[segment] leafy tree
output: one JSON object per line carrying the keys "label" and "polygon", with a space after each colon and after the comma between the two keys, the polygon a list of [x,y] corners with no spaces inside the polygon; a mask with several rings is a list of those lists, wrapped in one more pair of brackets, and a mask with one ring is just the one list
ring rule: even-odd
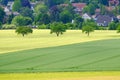
{"label": "leafy tree", "polygon": [[109,5],[108,0],[98,0],[100,4],[107,5],[108,6]]}
{"label": "leafy tree", "polygon": [[89,13],[89,7],[87,6],[85,6],[83,10],[83,13]]}
{"label": "leafy tree", "polygon": [[93,32],[94,30],[95,29],[91,26],[87,25],[82,27],[82,32],[87,34],[89,37],[90,32]]}
{"label": "leafy tree", "polygon": [[50,22],[50,16],[47,14],[43,14],[41,17],[41,22],[44,24],[49,24]]}
{"label": "leafy tree", "polygon": [[68,23],[64,25],[67,27],[65,28],[70,29],[76,29],[76,25],[73,23]]}
{"label": "leafy tree", "polygon": [[60,13],[60,19],[63,23],[67,23],[71,22],[73,17],[71,13],[68,11],[66,10]]}
{"label": "leafy tree", "polygon": [[5,14],[4,10],[1,6],[0,8],[0,21],[2,24]]}
{"label": "leafy tree", "polygon": [[3,5],[7,5],[8,1],[9,0],[0,0],[0,3]]}
{"label": "leafy tree", "polygon": [[12,8],[13,11],[20,11],[21,6],[22,8],[21,0],[15,0],[13,5]]}
{"label": "leafy tree", "polygon": [[59,10],[58,6],[52,6],[54,7],[50,8],[50,14],[51,22],[55,22],[54,21],[58,22],[60,19],[60,8]]}
{"label": "leafy tree", "polygon": [[114,14],[116,15],[120,15],[120,6],[116,6],[114,10],[113,11]]}
{"label": "leafy tree", "polygon": [[20,14],[25,17],[28,17],[33,18],[33,11],[27,7],[24,7],[20,9]]}
{"label": "leafy tree", "polygon": [[18,34],[21,34],[23,37],[28,34],[33,32],[32,28],[29,27],[25,27],[21,26],[23,27],[18,27],[15,32]]}
{"label": "leafy tree", "polygon": [[106,12],[106,9],[104,5],[100,4],[100,12],[103,16]]}
{"label": "leafy tree", "polygon": [[96,23],[95,24],[94,20],[88,20],[84,22],[83,25],[84,26],[88,25],[93,27],[94,29],[98,29],[98,27]]}
{"label": "leafy tree", "polygon": [[95,13],[95,9],[96,9],[94,5],[94,4],[91,3],[87,6],[89,6],[89,14],[94,15]]}
{"label": "leafy tree", "polygon": [[40,12],[39,14],[35,14],[34,17],[34,23],[35,25],[39,23],[41,20],[42,14]]}
{"label": "leafy tree", "polygon": [[45,0],[45,3],[49,8],[55,5],[60,5],[58,4],[64,3],[65,0]]}
{"label": "leafy tree", "polygon": [[47,13],[48,9],[46,5],[42,4],[37,4],[35,8],[35,12],[36,14],[43,13],[41,14]]}
{"label": "leafy tree", "polygon": [[115,22],[111,22],[108,26],[109,28],[109,30],[116,30],[117,28],[117,24]]}
{"label": "leafy tree", "polygon": [[63,32],[66,32],[66,28],[64,24],[63,23],[55,22],[50,25],[51,33],[50,31],[51,34],[54,33],[58,36],[61,34],[62,36]]}
{"label": "leafy tree", "polygon": [[77,24],[78,29],[81,29],[82,27],[82,23],[83,25],[84,20],[81,16],[77,16],[75,19],[75,23]]}
{"label": "leafy tree", "polygon": [[31,8],[30,1],[28,0],[21,0],[22,7],[26,7]]}
{"label": "leafy tree", "polygon": [[24,17],[20,15],[21,16],[17,16],[13,18],[12,23],[16,25],[17,26],[24,26],[28,25],[32,23],[32,19],[29,17]]}
{"label": "leafy tree", "polygon": [[12,20],[14,17],[14,15],[12,13],[10,16],[9,14],[6,20],[7,24],[11,24]]}
{"label": "leafy tree", "polygon": [[120,23],[117,28],[117,33],[120,33]]}
{"label": "leafy tree", "polygon": [[83,9],[84,14],[85,13],[88,13],[92,15],[96,14],[95,13],[95,10],[96,8],[94,4],[91,3]]}

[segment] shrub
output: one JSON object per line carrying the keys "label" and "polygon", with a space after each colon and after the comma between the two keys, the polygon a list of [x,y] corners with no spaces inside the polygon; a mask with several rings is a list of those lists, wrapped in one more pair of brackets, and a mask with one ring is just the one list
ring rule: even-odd
{"label": "shrub", "polygon": [[4,24],[2,27],[2,29],[15,29],[17,27],[13,24]]}
{"label": "shrub", "polygon": [[47,29],[47,26],[44,24],[40,25],[36,28],[41,29]]}

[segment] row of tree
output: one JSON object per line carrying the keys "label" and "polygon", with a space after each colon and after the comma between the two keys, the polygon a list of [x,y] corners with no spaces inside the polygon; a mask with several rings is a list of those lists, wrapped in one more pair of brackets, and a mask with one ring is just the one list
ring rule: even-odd
{"label": "row of tree", "polygon": [[[60,22],[55,22],[51,24],[50,25],[50,29],[51,31],[50,32],[51,34],[54,33],[58,36],[64,34],[62,33],[66,32],[67,28],[68,27],[64,24]],[[31,27],[21,26],[19,27],[17,27],[16,32],[16,33],[21,34],[22,34],[23,37],[25,37],[23,36],[33,32],[32,28]],[[93,32],[95,29],[95,25],[94,25],[91,23],[87,22],[87,24],[86,22],[82,28],[82,32],[87,34],[89,36],[91,32]],[[117,33],[120,33],[120,24],[119,24],[116,30],[117,30]]]}

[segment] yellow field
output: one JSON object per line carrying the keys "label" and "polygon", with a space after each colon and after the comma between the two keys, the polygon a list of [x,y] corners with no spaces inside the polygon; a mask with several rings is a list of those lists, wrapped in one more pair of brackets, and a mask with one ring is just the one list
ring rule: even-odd
{"label": "yellow field", "polygon": [[15,74],[0,74],[0,80],[120,80],[120,72],[60,72],[58,73],[28,73],[30,74],[26,73],[22,74],[23,73]]}
{"label": "yellow field", "polygon": [[70,44],[83,42],[96,40],[107,39],[115,38],[119,38],[119,34],[116,33],[116,31],[96,31],[90,34],[90,37],[89,37],[85,34],[81,33],[83,32],[79,30],[69,30],[63,35],[59,37],[55,37],[57,36],[54,34],[50,34],[50,31],[48,30],[34,30],[33,34],[28,35],[24,37],[20,36],[22,35],[17,35],[14,30],[0,30],[0,54],[3,53],[14,51],[23,50],[37,48],[49,47],[56,46],[65,45]]}

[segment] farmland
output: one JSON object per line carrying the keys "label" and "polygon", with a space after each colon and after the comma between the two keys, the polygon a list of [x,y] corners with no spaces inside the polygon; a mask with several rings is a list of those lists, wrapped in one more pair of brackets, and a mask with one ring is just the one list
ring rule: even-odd
{"label": "farmland", "polygon": [[87,37],[87,35],[82,33],[82,31],[78,30],[69,30],[63,35],[59,37],[55,37],[57,36],[54,34],[50,34],[50,31],[48,30],[34,30],[33,34],[28,35],[24,37],[20,36],[22,35],[17,35],[14,30],[1,30],[0,33],[0,54],[10,52],[23,50],[37,48],[51,47],[63,45],[73,44],[75,43],[86,42],[95,40],[108,39],[119,38],[119,34],[116,33],[116,31],[106,31],[108,30],[102,31],[95,31],[95,32],[90,34],[90,37]]}
{"label": "farmland", "polygon": [[120,40],[118,39],[111,39],[111,40],[93,41],[94,42],[79,43],[70,45],[55,47],[45,48],[41,48],[29,50],[14,52],[12,52],[8,54],[4,54],[0,55],[0,71],[1,73],[12,72],[56,72],[67,71],[71,72],[78,71],[119,71],[120,69],[120,64],[118,64],[120,60],[120,45],[117,44],[120,44]]}
{"label": "farmland", "polygon": [[15,80],[19,78],[19,80],[41,80],[39,79],[46,80],[97,80],[102,80],[100,79],[107,80],[120,80],[120,63],[119,65],[120,57],[120,49],[119,51],[120,45],[119,34],[116,33],[116,31],[95,31],[94,33],[90,34],[90,37],[87,37],[87,35],[78,30],[77,31],[71,30],[68,31],[63,35],[59,37],[55,37],[57,36],[49,34],[49,30],[34,30],[34,33],[24,37],[15,34],[14,30],[6,30],[8,31],[2,30],[4,31],[0,31],[0,38],[1,43],[0,44],[0,53],[1,51],[0,58],[0,79],[5,80]]}

